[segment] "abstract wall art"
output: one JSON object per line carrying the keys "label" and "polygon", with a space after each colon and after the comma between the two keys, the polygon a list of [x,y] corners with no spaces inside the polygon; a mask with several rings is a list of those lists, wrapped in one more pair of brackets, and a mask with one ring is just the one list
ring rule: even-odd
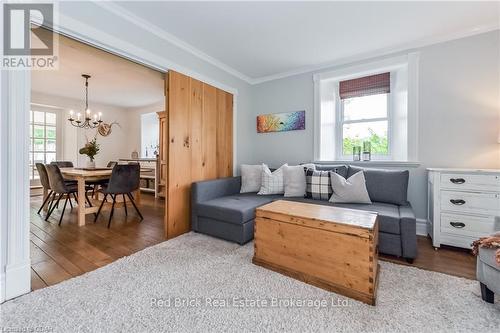
{"label": "abstract wall art", "polygon": [[269,114],[261,115],[257,116],[257,132],[259,133],[280,132],[284,131],[303,130],[305,129],[305,111],[296,111],[294,112],[281,113],[273,114]]}

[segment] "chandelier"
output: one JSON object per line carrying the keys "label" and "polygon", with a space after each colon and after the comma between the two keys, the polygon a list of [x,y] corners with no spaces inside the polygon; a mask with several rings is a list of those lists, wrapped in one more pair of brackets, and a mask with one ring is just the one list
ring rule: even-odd
{"label": "chandelier", "polygon": [[88,106],[88,81],[91,76],[87,74],[82,74],[82,77],[85,78],[85,111],[83,120],[81,113],[76,113],[76,120],[74,117],[74,111],[70,109],[68,121],[74,126],[80,128],[89,129],[93,129],[98,127],[102,122],[101,118],[102,114],[101,112],[92,114]]}

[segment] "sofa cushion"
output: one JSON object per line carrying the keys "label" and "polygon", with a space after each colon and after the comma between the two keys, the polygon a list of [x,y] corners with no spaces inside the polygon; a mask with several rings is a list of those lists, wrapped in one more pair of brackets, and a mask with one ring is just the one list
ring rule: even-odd
{"label": "sofa cushion", "polygon": [[348,178],[348,166],[344,165],[327,165],[317,164],[316,166],[316,170],[325,171],[332,171],[340,175],[345,178]]}
{"label": "sofa cushion", "polygon": [[377,212],[379,217],[379,231],[382,232],[394,234],[400,234],[400,219],[399,208],[397,205],[378,202],[374,202],[371,204],[335,204],[335,206],[340,207],[361,210]]}
{"label": "sofa cushion", "polygon": [[260,206],[269,203],[278,198],[282,198],[282,195],[275,195],[261,196],[254,193],[247,193],[243,194],[237,194],[218,198],[199,203],[196,206],[196,211],[199,216],[201,216],[236,224],[242,224],[255,218],[255,209]]}
{"label": "sofa cushion", "polygon": [[367,169],[353,166],[349,166],[348,171],[348,177],[349,177],[360,171],[363,171],[365,176],[367,189],[371,200],[374,201],[399,205],[403,205],[407,204],[407,194],[409,174],[408,170],[393,170],[371,169]]}
{"label": "sofa cushion", "polygon": [[302,202],[323,205],[328,205],[332,206],[352,209],[368,211],[377,212],[379,217],[379,231],[398,235],[400,234],[400,221],[399,206],[391,204],[376,202],[369,204],[353,204],[331,203],[327,201],[321,201],[312,199],[304,198],[284,198],[284,200]]}

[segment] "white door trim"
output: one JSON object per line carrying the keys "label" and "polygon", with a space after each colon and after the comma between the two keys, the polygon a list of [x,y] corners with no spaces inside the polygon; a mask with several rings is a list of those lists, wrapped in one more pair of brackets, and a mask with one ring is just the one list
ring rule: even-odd
{"label": "white door trim", "polygon": [[29,178],[28,174],[29,120],[30,82],[30,71],[2,71],[1,87],[2,101],[2,123],[1,132],[2,142],[0,146],[1,154],[1,173],[0,182],[2,207],[1,211],[2,225],[2,254],[0,297],[2,302],[31,291],[31,278],[29,236]]}

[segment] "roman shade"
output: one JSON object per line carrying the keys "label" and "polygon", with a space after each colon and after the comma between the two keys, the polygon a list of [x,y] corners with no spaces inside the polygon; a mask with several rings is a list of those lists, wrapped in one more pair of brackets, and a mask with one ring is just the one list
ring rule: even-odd
{"label": "roman shade", "polygon": [[365,96],[377,94],[390,93],[390,72],[385,72],[387,73],[383,73],[354,79],[342,81],[339,84],[339,94],[341,99]]}

